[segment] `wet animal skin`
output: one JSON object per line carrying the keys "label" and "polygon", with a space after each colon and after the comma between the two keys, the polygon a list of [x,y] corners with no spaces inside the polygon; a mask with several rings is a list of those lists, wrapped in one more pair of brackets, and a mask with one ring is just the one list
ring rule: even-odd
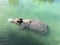
{"label": "wet animal skin", "polygon": [[42,21],[38,20],[34,20],[26,19],[18,18],[14,18],[16,19],[12,19],[8,20],[12,23],[16,23],[14,24],[18,25],[23,28],[29,28],[29,29],[41,32],[46,33],[47,31],[47,27],[48,25]]}

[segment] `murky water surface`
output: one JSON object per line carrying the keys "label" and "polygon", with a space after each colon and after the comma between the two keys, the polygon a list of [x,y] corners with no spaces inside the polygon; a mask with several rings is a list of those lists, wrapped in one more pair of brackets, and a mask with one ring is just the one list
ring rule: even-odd
{"label": "murky water surface", "polygon": [[[0,0],[0,45],[60,45],[60,5],[59,7],[60,3],[60,2],[57,1],[51,4],[46,4],[48,3],[42,4],[37,4],[33,2],[30,0],[12,0],[14,1],[10,0]],[[20,27],[14,24],[12,24],[9,22],[8,21],[9,18],[19,18],[19,17],[31,19],[37,19],[45,21],[48,25],[49,27],[49,33],[48,31],[47,35],[43,35],[30,31],[26,31],[25,29],[25,31],[21,29],[20,28]]]}

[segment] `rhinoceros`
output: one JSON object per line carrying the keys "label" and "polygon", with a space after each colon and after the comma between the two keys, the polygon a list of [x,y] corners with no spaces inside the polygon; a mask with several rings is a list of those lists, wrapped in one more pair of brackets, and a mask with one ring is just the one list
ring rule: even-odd
{"label": "rhinoceros", "polygon": [[48,29],[48,25],[42,21],[38,20],[31,19],[33,20],[28,19],[16,18],[14,19],[10,19],[8,20],[12,23],[14,23],[25,29],[26,28],[30,29],[34,31],[38,31],[41,32],[46,33]]}

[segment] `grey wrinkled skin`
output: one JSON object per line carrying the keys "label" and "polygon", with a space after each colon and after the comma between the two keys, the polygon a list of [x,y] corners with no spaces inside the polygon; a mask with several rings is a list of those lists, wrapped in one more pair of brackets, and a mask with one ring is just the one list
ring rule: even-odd
{"label": "grey wrinkled skin", "polygon": [[41,21],[36,20],[32,20],[31,23],[27,24],[23,23],[19,26],[22,26],[24,28],[28,28],[34,31],[38,31],[44,33],[48,32],[47,31],[47,24],[46,24]]}
{"label": "grey wrinkled skin", "polygon": [[36,20],[32,20],[32,23],[30,25],[30,29],[37,31],[44,33],[48,32],[47,31],[47,24],[41,21]]}

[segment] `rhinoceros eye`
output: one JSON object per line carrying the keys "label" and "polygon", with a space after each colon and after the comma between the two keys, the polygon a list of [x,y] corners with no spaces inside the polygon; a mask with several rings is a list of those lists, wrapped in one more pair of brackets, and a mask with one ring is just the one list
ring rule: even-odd
{"label": "rhinoceros eye", "polygon": [[17,21],[17,23],[22,23],[24,21],[19,20],[21,21]]}

